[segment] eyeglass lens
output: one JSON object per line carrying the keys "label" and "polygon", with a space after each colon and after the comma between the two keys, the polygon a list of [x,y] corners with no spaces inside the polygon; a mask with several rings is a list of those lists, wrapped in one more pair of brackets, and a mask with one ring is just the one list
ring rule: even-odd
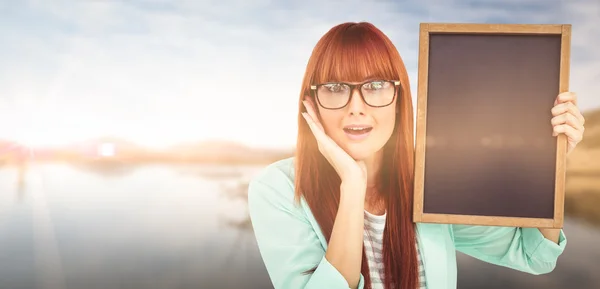
{"label": "eyeglass lens", "polygon": [[[394,83],[387,81],[371,81],[361,85],[360,90],[366,103],[371,106],[385,106],[390,104],[394,98],[395,88]],[[339,108],[343,107],[347,104],[352,93],[352,89],[348,84],[342,83],[327,83],[318,87],[317,92],[317,96],[322,106],[329,108]]]}

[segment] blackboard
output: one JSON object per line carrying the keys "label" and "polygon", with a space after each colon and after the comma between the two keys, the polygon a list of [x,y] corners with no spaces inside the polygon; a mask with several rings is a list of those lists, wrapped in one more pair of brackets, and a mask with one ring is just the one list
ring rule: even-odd
{"label": "blackboard", "polygon": [[557,95],[568,90],[570,57],[571,25],[420,23],[415,153],[415,170],[413,218],[414,222],[552,228],[562,228],[564,216],[564,200],[567,140],[564,135],[552,136],[551,111]]}

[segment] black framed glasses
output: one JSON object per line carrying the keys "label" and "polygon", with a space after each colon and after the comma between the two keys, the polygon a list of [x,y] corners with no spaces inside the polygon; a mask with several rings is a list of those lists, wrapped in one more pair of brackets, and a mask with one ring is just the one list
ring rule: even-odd
{"label": "black framed glasses", "polygon": [[356,84],[352,84],[343,82],[331,82],[314,85],[310,87],[314,94],[317,101],[323,108],[330,109],[341,109],[348,105],[354,90],[358,89],[360,95],[363,101],[368,105],[372,107],[384,107],[390,105],[394,100],[401,82],[397,80],[369,80],[364,82]]}

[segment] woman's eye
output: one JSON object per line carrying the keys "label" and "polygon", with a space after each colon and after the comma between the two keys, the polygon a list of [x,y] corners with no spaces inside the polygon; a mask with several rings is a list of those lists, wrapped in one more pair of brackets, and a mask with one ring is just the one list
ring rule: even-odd
{"label": "woman's eye", "polygon": [[345,85],[341,84],[329,84],[325,87],[331,92],[337,92],[344,91],[345,89]]}
{"label": "woman's eye", "polygon": [[384,82],[380,81],[374,81],[365,84],[365,88],[371,90],[375,90],[382,89],[384,86]]}

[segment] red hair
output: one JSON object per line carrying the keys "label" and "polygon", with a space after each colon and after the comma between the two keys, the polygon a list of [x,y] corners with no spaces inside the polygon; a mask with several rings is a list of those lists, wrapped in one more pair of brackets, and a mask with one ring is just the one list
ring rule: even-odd
{"label": "red hair", "polygon": [[[331,81],[344,81],[359,82],[367,78],[376,77],[392,80],[400,80],[402,86],[397,95],[397,116],[393,134],[384,147],[383,151],[384,157],[379,177],[380,191],[386,203],[387,217],[383,238],[383,260],[386,274],[382,277],[385,288],[393,288],[416,289],[418,284],[418,271],[415,226],[412,220],[413,160],[413,110],[408,75],[404,64],[396,48],[386,35],[370,23],[343,23],[332,28],[317,43],[308,62],[302,85],[299,103],[298,124],[299,122],[295,166],[295,192],[296,202],[303,196],[314,215],[327,241],[329,242],[340,199],[340,188],[341,180],[333,168],[318,150],[316,140],[300,113],[305,111],[301,100],[306,96],[310,96],[310,85]],[[363,244],[361,272],[365,279],[365,288],[371,288],[368,264]]]}

